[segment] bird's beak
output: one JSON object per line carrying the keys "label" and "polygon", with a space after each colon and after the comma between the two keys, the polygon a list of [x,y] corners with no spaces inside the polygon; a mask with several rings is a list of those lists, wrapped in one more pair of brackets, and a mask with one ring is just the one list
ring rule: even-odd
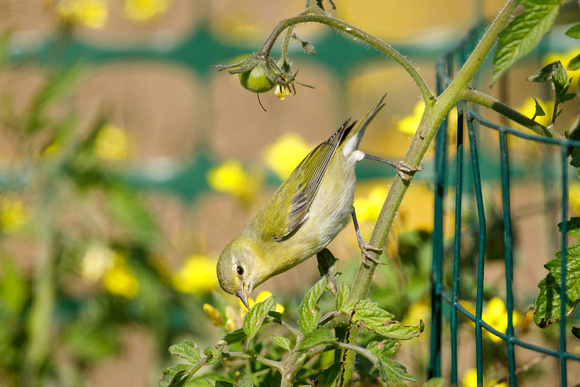
{"label": "bird's beak", "polygon": [[235,294],[238,296],[248,310],[250,309],[249,303],[248,300],[248,293],[247,289],[245,285],[242,285],[241,289],[237,290]]}

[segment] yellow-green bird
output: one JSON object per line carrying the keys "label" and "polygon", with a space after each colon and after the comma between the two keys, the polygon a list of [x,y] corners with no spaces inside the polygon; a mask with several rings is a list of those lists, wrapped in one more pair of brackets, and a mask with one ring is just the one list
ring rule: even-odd
{"label": "yellow-green bird", "polygon": [[366,127],[384,105],[384,97],[357,123],[349,124],[349,119],[327,140],[311,151],[286,180],[260,209],[241,234],[226,246],[217,263],[217,274],[220,285],[228,293],[237,295],[248,308],[248,297],[254,288],[268,279],[293,267],[316,254],[326,247],[348,223],[352,215],[359,244],[364,256],[371,258],[367,250],[378,250],[362,240],[356,220],[353,204],[356,179],[355,172],[355,164],[364,158],[385,162],[397,168],[402,175],[416,170],[404,163],[385,160],[363,153],[358,147]]}

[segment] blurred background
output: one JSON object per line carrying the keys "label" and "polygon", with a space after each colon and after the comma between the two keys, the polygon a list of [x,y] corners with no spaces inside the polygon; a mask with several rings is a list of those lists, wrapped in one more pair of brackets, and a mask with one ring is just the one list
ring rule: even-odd
{"label": "blurred background", "polygon": [[[266,198],[312,148],[326,139],[347,117],[359,118],[387,91],[386,106],[368,129],[360,148],[383,158],[402,159],[423,111],[418,91],[407,74],[382,55],[321,25],[300,25],[294,30],[298,37],[313,44],[317,55],[304,54],[298,41],[291,42],[289,55],[298,81],[315,88],[296,86],[296,94],[282,100],[270,91],[257,97],[240,86],[236,77],[209,67],[257,51],[279,20],[298,14],[304,7],[303,1],[52,0],[0,0],[0,335],[0,386],[153,386],[160,377],[162,368],[175,361],[169,358],[168,346],[189,337],[205,348],[221,336],[202,307],[220,293],[231,307],[233,327],[241,322],[239,301],[219,290],[214,265],[223,247],[241,231]],[[413,62],[429,85],[435,90],[435,62],[479,21],[489,22],[505,1],[417,0],[411,2],[366,0],[337,0],[334,15],[393,44]],[[539,183],[553,180],[553,151],[510,138],[517,182],[512,193],[518,217],[513,222],[518,238],[516,258],[523,262],[515,276],[521,333],[547,346],[553,339],[549,332],[530,332],[528,307],[537,293],[536,285],[545,275],[542,265],[560,248],[556,222],[559,193]],[[386,250],[387,265],[377,270],[373,298],[404,322],[415,325],[430,318],[429,281],[433,217],[431,150],[402,204]],[[542,46],[491,90],[488,86],[490,70],[486,66],[478,75],[479,87],[529,116],[534,115],[533,95],[549,110],[551,93],[524,79],[542,65],[559,59],[565,64],[580,51],[562,32],[579,17],[577,2],[570,2]],[[489,202],[488,295],[500,327],[506,317],[494,297],[503,295],[503,250],[497,133],[483,130],[485,198]],[[365,160],[356,171],[360,179],[355,203],[364,238],[368,239],[394,173]],[[288,320],[296,319],[296,305],[319,275],[313,259],[257,288],[274,293]],[[360,257],[351,225],[330,245],[346,281],[353,279]],[[399,356],[410,372],[424,379],[428,360],[428,329],[421,338],[403,346]],[[501,379],[505,347],[488,337],[485,366],[490,378]],[[475,364],[472,339],[466,337],[460,367],[466,386],[473,385],[468,377]],[[558,121],[560,133],[578,116],[578,99],[569,103]],[[580,186],[577,177],[571,181],[571,214],[580,215]],[[549,376],[551,363],[547,360],[534,367],[532,377]],[[475,255],[467,237],[465,266],[473,272]],[[452,236],[453,214],[449,212],[445,233]],[[481,112],[497,122],[498,116]],[[452,189],[448,209],[453,210]],[[465,332],[473,332],[465,321]]]}

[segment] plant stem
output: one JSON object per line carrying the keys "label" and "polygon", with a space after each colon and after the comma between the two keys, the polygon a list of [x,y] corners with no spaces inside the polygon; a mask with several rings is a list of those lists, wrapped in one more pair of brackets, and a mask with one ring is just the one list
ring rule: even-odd
{"label": "plant stem", "polygon": [[284,368],[282,363],[257,355],[253,356],[243,352],[225,352],[225,350],[222,354],[222,358],[224,355],[231,358],[250,360],[252,360],[265,365],[271,368],[275,369],[283,374]]}
{"label": "plant stem", "polygon": [[495,111],[542,136],[554,138],[562,138],[559,134],[527,117],[524,115],[512,109],[495,98],[477,90],[472,90],[468,89],[463,92],[462,99],[478,104],[487,108],[490,108]]}
{"label": "plant stem", "polygon": [[[389,56],[403,67],[413,79],[420,91],[423,99],[427,102],[433,100],[434,95],[427,84],[418,72],[408,60],[390,45],[371,35],[361,30],[319,10],[319,12],[311,13],[304,13],[300,15],[280,21],[258,52],[258,54],[265,55],[269,54],[275,42],[279,36],[286,28],[302,23],[315,22],[328,25],[344,32],[363,41]],[[307,9],[308,12],[314,12],[313,10]]]}

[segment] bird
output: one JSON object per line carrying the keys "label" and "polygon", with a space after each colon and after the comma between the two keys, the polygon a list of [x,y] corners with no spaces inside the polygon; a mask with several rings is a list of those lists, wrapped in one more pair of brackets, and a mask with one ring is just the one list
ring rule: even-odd
{"label": "bird", "polygon": [[406,178],[418,170],[401,161],[392,161],[369,155],[358,149],[366,127],[384,106],[385,94],[359,122],[350,123],[350,118],[326,141],[320,144],[306,156],[291,174],[264,204],[240,234],[225,247],[217,262],[217,275],[220,286],[225,292],[236,295],[249,310],[248,298],[254,288],[270,278],[290,269],[321,251],[343,230],[352,218],[363,257],[381,263],[369,255],[369,250],[383,251],[368,244],[361,236],[353,205],[356,179],[355,164],[364,158],[386,163],[396,168],[401,177]]}

